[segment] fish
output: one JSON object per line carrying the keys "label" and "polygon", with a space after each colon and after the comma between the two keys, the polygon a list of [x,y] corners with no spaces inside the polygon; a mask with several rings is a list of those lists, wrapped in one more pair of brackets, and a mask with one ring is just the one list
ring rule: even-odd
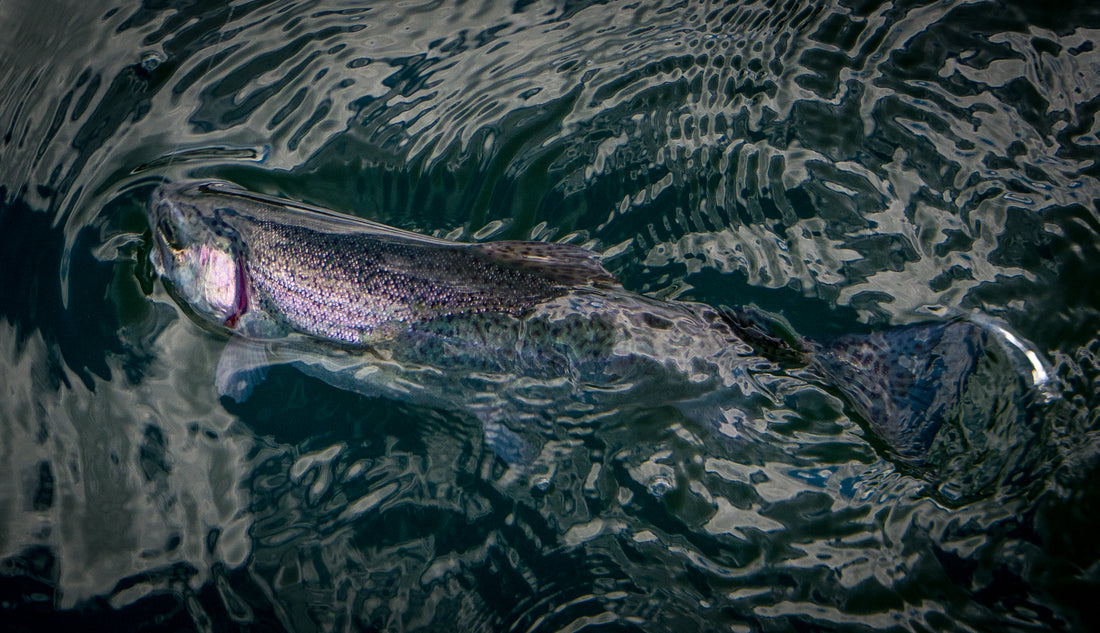
{"label": "fish", "polygon": [[481,421],[489,446],[508,463],[529,460],[533,449],[518,431],[526,424],[543,425],[559,411],[606,411],[621,407],[675,406],[689,415],[714,418],[715,426],[760,414],[774,399],[776,376],[801,376],[838,394],[896,458],[917,464],[926,457],[945,420],[959,414],[968,381],[988,349],[989,327],[963,319],[926,322],[820,342],[801,337],[757,309],[659,299],[627,290],[603,264],[598,253],[575,245],[535,241],[459,242],[419,234],[313,206],[249,191],[219,180],[159,184],[149,200],[150,262],[172,297],[197,324],[229,339],[214,376],[218,394],[243,403],[273,365],[290,365],[337,388],[368,396],[469,413]]}

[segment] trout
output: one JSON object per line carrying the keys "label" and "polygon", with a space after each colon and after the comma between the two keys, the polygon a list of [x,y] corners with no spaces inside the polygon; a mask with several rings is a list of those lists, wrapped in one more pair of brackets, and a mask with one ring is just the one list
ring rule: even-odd
{"label": "trout", "polygon": [[362,394],[471,413],[484,424],[486,441],[505,460],[519,461],[528,449],[513,429],[529,420],[546,420],[555,411],[674,405],[691,414],[728,416],[730,402],[750,417],[768,406],[771,382],[789,368],[839,394],[871,430],[904,461],[920,462],[946,418],[957,413],[965,384],[986,347],[986,328],[965,320],[927,323],[847,336],[823,343],[797,337],[755,311],[652,298],[625,290],[595,252],[574,245],[523,241],[462,243],[425,236],[303,204],[242,190],[223,182],[194,182],[158,186],[148,206],[151,262],[170,293],[200,325],[230,336],[214,379],[220,394],[242,402],[273,364],[289,364],[336,387]]}

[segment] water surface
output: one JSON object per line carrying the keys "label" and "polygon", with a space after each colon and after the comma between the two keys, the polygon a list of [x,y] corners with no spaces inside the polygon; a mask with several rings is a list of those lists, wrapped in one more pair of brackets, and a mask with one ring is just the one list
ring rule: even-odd
{"label": "water surface", "polygon": [[[1098,589],[1098,412],[1100,408],[1100,173],[1097,169],[1100,10],[1091,3],[925,2],[298,2],[7,2],[0,4],[0,517],[0,616],[19,631],[58,627],[190,630],[592,630],[1086,630],[1100,625],[1090,601]],[[818,338],[938,318],[977,314],[1018,337],[1050,373],[1042,389],[987,390],[945,434],[924,468],[901,462],[827,389],[791,390],[781,406],[714,428],[670,406],[572,415],[560,420],[536,469],[512,468],[486,447],[480,423],[455,412],[355,396],[288,369],[276,369],[245,404],[218,399],[212,378],[224,341],[194,325],[171,299],[148,267],[144,204],[156,183],[212,177],[416,231],[460,240],[523,239],[570,242],[597,249],[626,288],[656,297],[757,307]]]}

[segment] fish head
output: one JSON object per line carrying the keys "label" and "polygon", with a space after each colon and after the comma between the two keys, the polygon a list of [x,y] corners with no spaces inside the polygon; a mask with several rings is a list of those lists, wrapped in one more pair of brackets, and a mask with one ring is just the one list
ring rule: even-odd
{"label": "fish head", "polygon": [[168,185],[159,186],[151,196],[148,213],[153,243],[150,258],[155,269],[171,293],[200,320],[214,325],[233,329],[248,307],[243,251],[245,247],[237,228],[233,227],[233,210],[217,205],[218,197],[204,194],[203,184]]}

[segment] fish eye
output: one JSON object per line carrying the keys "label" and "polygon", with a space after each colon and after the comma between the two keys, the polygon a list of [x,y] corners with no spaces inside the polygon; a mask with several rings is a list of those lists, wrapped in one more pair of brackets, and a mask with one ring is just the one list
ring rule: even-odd
{"label": "fish eye", "polygon": [[158,225],[157,229],[165,243],[173,250],[182,250],[183,246],[182,242],[180,241],[175,228],[171,223],[166,220],[162,220]]}

